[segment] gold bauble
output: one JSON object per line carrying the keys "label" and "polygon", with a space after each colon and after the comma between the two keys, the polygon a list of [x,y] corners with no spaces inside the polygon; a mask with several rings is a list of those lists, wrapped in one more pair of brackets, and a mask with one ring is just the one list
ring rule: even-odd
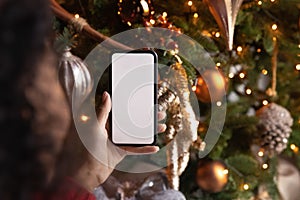
{"label": "gold bauble", "polygon": [[205,103],[221,101],[226,94],[226,91],[228,86],[227,82],[228,82],[227,78],[224,75],[220,70],[213,68],[215,69],[208,69],[203,72],[197,79],[196,87],[195,88],[195,92],[197,97],[200,101]]}
{"label": "gold bauble", "polygon": [[197,170],[196,180],[199,187],[205,191],[212,193],[214,193],[222,191],[228,181],[228,170],[225,165],[225,164],[220,161],[213,161],[209,160],[211,161],[202,161],[199,165],[199,166]]}

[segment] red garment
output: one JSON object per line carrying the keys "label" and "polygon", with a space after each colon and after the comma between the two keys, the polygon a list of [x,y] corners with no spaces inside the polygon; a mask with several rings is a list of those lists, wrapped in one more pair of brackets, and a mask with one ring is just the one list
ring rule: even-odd
{"label": "red garment", "polygon": [[72,179],[70,178],[65,178],[64,180],[57,189],[51,192],[45,193],[41,193],[34,195],[34,200],[96,200],[95,196],[77,183]]}

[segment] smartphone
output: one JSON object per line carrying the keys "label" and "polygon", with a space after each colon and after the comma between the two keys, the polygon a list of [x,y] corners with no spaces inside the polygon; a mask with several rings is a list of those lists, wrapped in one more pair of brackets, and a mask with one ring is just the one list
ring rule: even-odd
{"label": "smartphone", "polygon": [[117,145],[128,145],[135,146],[154,145],[156,141],[157,123],[157,56],[155,52],[151,51],[130,51],[132,52],[120,53],[116,53],[112,54],[112,60],[110,74],[111,85],[112,108],[110,116],[111,138],[112,142]]}

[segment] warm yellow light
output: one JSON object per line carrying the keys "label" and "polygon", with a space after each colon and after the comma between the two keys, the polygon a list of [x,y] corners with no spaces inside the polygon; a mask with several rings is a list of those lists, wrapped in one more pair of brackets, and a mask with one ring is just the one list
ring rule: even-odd
{"label": "warm yellow light", "polygon": [[75,14],[74,16],[77,20],[78,19],[80,18],[79,14]]}
{"label": "warm yellow light", "polygon": [[194,13],[193,17],[196,18],[200,17],[199,16],[198,13]]}
{"label": "warm yellow light", "polygon": [[163,12],[162,15],[165,19],[167,16],[167,12]]}
{"label": "warm yellow light", "polygon": [[249,89],[245,89],[247,90],[245,91],[247,95],[250,95],[252,92],[252,90],[248,88]]}
{"label": "warm yellow light", "polygon": [[153,26],[155,24],[155,20],[154,19],[150,19],[150,22]]}
{"label": "warm yellow light", "polygon": [[297,64],[295,68],[297,68],[295,69],[299,71],[300,69],[300,64]]}
{"label": "warm yellow light", "polygon": [[260,53],[261,51],[261,49],[259,47],[257,50],[257,53]]}
{"label": "warm yellow light", "polygon": [[298,44],[298,48],[300,48],[300,44]]}
{"label": "warm yellow light", "polygon": [[274,0],[269,0],[273,3],[276,1]]}
{"label": "warm yellow light", "polygon": [[219,63],[218,61],[216,64],[217,67],[220,67],[221,65],[220,61]]}
{"label": "warm yellow light", "polygon": [[238,46],[237,49],[238,52],[240,52],[244,49],[240,46]]}
{"label": "warm yellow light", "polygon": [[274,42],[275,41],[278,39],[275,37],[272,38]]}
{"label": "warm yellow light", "polygon": [[292,150],[296,149],[296,145],[295,144],[291,144],[290,147],[291,151]]}
{"label": "warm yellow light", "polygon": [[243,187],[244,190],[248,190],[249,189],[249,185],[248,184],[244,184]]}
{"label": "warm yellow light", "polygon": [[129,21],[127,22],[128,26],[132,26],[132,25]]}
{"label": "warm yellow light", "polygon": [[263,69],[262,72],[263,75],[267,75],[268,73],[269,72],[265,69]]}
{"label": "warm yellow light", "polygon": [[216,104],[219,108],[222,104],[222,102],[221,101],[217,101]]}
{"label": "warm yellow light", "polygon": [[257,154],[259,157],[263,157],[264,156],[264,152],[260,150]]}
{"label": "warm yellow light", "polygon": [[230,172],[229,171],[228,169],[224,169],[223,172],[224,175],[226,175]]}
{"label": "warm yellow light", "polygon": [[229,73],[228,77],[232,79],[233,77],[234,79],[234,73]]}
{"label": "warm yellow light", "polygon": [[87,122],[90,118],[89,117],[85,115],[81,115],[80,119],[82,120],[80,121]]}
{"label": "warm yellow light", "polygon": [[193,2],[192,1],[188,1],[188,6],[192,6],[193,4]]}
{"label": "warm yellow light", "polygon": [[262,167],[263,169],[267,169],[268,167],[268,163],[267,165],[266,163],[262,165]]}
{"label": "warm yellow light", "polygon": [[194,85],[193,87],[192,85],[192,90],[195,91],[196,91],[197,87]]}
{"label": "warm yellow light", "polygon": [[242,71],[239,75],[239,76],[241,79],[245,78],[245,73],[243,72]]}
{"label": "warm yellow light", "polygon": [[219,38],[221,36],[220,32],[216,32],[215,35],[215,37]]}
{"label": "warm yellow light", "polygon": [[149,15],[149,5],[148,4],[145,0],[141,0],[140,3],[143,9],[143,15],[145,16]]}
{"label": "warm yellow light", "polygon": [[277,24],[273,24],[271,28],[273,29],[271,30],[275,30],[273,31],[277,30],[278,27]]}
{"label": "warm yellow light", "polygon": [[151,14],[154,15],[155,11],[151,11]]}
{"label": "warm yellow light", "polygon": [[267,106],[269,102],[267,100],[263,100],[262,103],[262,104],[266,106],[266,104]]}
{"label": "warm yellow light", "polygon": [[262,5],[262,1],[258,1],[257,3],[259,6]]}
{"label": "warm yellow light", "polygon": [[120,13],[122,12],[118,11],[118,15],[122,14]]}

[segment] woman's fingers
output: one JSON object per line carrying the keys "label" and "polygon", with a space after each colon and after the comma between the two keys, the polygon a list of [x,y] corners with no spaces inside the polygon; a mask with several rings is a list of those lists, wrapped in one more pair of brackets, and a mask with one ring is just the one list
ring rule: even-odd
{"label": "woman's fingers", "polygon": [[159,121],[163,120],[166,116],[166,112],[158,112],[158,116],[157,114],[158,118],[158,122]]}
{"label": "woman's fingers", "polygon": [[162,133],[165,132],[166,128],[167,128],[166,124],[158,124],[157,131],[158,133]]}
{"label": "woman's fingers", "polygon": [[128,146],[124,146],[120,147],[120,148],[126,151],[127,155],[134,155],[139,154],[137,155],[144,154],[151,154],[155,153],[159,151],[159,147],[157,146],[144,146],[140,147]]}

